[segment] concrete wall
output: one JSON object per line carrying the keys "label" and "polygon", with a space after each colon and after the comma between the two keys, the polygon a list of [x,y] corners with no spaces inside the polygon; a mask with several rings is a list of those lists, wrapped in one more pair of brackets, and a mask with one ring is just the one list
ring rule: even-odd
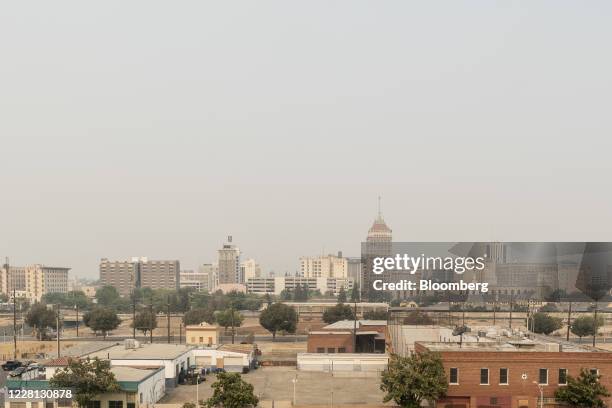
{"label": "concrete wall", "polygon": [[387,355],[379,354],[365,354],[361,353],[357,354],[350,353],[342,354],[304,353],[297,354],[297,370],[306,371],[337,372],[380,372],[386,369],[389,358]]}

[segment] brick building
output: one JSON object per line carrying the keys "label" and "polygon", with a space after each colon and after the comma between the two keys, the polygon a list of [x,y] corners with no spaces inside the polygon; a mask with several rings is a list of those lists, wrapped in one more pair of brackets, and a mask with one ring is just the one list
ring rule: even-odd
{"label": "brick building", "polygon": [[[439,408],[540,408],[540,388],[543,392],[543,406],[549,408],[562,406],[555,401],[554,394],[556,389],[565,385],[567,376],[577,377],[582,369],[596,370],[601,376],[601,381],[608,390],[612,390],[612,353],[562,342],[550,342],[543,338],[491,342],[463,343],[461,347],[457,343],[421,342],[415,343],[415,351],[419,352],[427,350],[435,351],[440,353],[449,382],[447,397],[437,403]],[[612,398],[608,398],[604,401],[610,406]]]}
{"label": "brick building", "polygon": [[355,325],[354,320],[343,320],[326,326],[319,330],[311,331],[308,336],[307,349],[307,353],[385,353],[387,346],[387,322],[380,320],[358,320],[356,323],[356,350],[354,350],[354,345],[353,332]]}

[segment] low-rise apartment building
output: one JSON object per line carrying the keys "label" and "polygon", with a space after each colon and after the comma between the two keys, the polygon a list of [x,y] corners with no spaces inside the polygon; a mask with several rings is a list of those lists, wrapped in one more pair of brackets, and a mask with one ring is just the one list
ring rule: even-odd
{"label": "low-rise apartment building", "polygon": [[284,290],[293,291],[299,285],[303,288],[307,288],[311,291],[318,291],[322,294],[330,292],[337,296],[343,286],[346,291],[353,289],[354,280],[350,278],[318,277],[288,276],[280,277],[261,277],[251,278],[246,281],[247,292],[262,295],[268,294],[275,295],[280,295]]}

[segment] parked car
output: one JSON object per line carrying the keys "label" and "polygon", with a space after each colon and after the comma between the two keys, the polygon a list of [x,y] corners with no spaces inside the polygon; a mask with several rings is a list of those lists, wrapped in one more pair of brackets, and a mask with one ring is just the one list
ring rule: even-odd
{"label": "parked car", "polygon": [[27,367],[22,367],[19,367],[9,373],[9,377],[18,377],[20,376],[27,371],[28,371]]}
{"label": "parked car", "polygon": [[9,360],[2,364],[1,366],[4,371],[12,371],[16,369],[17,368],[22,366],[22,364],[20,361],[14,360]]}

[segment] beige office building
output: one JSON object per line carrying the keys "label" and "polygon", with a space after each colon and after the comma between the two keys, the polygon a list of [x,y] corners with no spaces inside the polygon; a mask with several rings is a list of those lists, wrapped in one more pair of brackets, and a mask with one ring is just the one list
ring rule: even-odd
{"label": "beige office building", "polygon": [[257,278],[261,276],[261,268],[259,264],[253,259],[248,259],[240,263],[241,275],[244,281],[245,282],[252,278]]}
{"label": "beige office building", "polygon": [[116,288],[120,295],[127,296],[131,293],[134,288],[139,286],[139,264],[137,259],[122,261],[110,261],[104,257],[99,264],[100,286],[112,286]]}
{"label": "beige office building", "polygon": [[180,264],[178,260],[146,260],[140,262],[140,287],[148,287],[152,289],[178,289],[180,286]]}
{"label": "beige office building", "polygon": [[244,278],[241,273],[240,262],[240,252],[239,248],[232,244],[232,237],[230,236],[227,243],[224,244],[222,248],[218,250],[218,284],[244,283]]}
{"label": "beige office building", "polygon": [[1,278],[2,286],[2,292],[10,297],[13,295],[13,289],[16,292],[17,296],[26,298],[33,302],[40,301],[45,294],[50,293],[64,293],[68,292],[68,272],[71,268],[45,266],[40,264],[35,264],[22,267],[16,267],[2,268]]}
{"label": "beige office building", "polygon": [[348,278],[348,263],[346,258],[342,257],[342,253],[338,253],[338,256],[331,255],[312,257],[300,257],[300,275],[307,278],[317,278],[321,277],[326,278]]}

